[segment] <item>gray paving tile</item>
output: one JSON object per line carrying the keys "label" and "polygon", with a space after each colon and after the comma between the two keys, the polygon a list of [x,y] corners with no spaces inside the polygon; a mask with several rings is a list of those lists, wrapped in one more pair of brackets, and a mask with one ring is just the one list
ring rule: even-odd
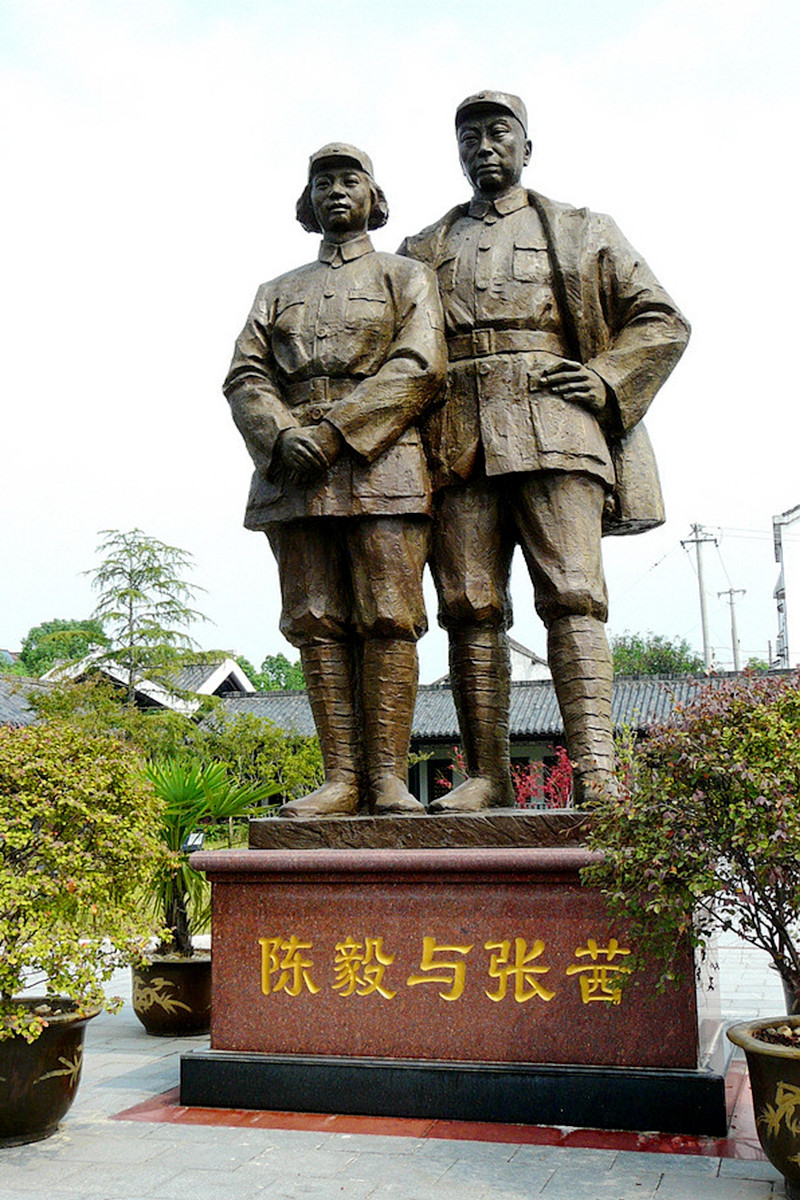
{"label": "gray paving tile", "polygon": [[759,1180],[782,1181],[783,1177],[767,1160],[744,1160],[722,1159],[720,1163],[719,1174],[722,1178],[743,1178]]}
{"label": "gray paving tile", "polygon": [[443,1161],[423,1155],[401,1155],[390,1153],[360,1152],[357,1157],[358,1173],[373,1179],[389,1181],[402,1180],[413,1186],[433,1186],[444,1174],[454,1160]]}
{"label": "gray paving tile", "polygon": [[621,1151],[617,1156],[610,1169],[614,1175],[624,1171],[635,1171],[678,1172],[682,1174],[707,1176],[715,1177],[718,1173],[720,1159],[716,1157],[707,1157],[700,1155],[686,1155]]}
{"label": "gray paving tile", "polygon": [[[779,1190],[773,1193],[773,1186],[771,1182],[716,1177],[702,1182],[702,1200],[772,1200],[773,1195],[783,1196],[783,1187],[779,1184]],[[655,1196],[655,1200],[700,1200],[698,1189],[697,1180],[685,1175],[675,1173],[664,1175]]]}
{"label": "gray paving tile", "polygon": [[456,1189],[465,1184],[475,1187],[480,1186],[488,1191],[492,1189],[536,1196],[543,1192],[557,1168],[554,1164],[526,1163],[490,1162],[476,1158],[470,1160],[461,1159],[452,1165],[439,1180],[440,1184]]}
{"label": "gray paving tile", "polygon": [[275,1195],[274,1189],[279,1182],[276,1177],[265,1175],[259,1179],[250,1176],[239,1179],[236,1171],[212,1172],[205,1170],[188,1169],[179,1172],[170,1179],[167,1186],[148,1193],[148,1200],[233,1200],[242,1200]]}
{"label": "gray paving tile", "polygon": [[0,1151],[0,1187],[16,1200],[21,1196],[36,1195],[46,1195],[50,1192],[56,1193],[63,1189],[79,1186],[82,1176],[82,1170],[74,1165],[68,1166],[50,1161],[20,1163],[8,1160],[5,1151]]}
{"label": "gray paving tile", "polygon": [[642,1170],[616,1173],[609,1171],[594,1173],[584,1167],[577,1169],[567,1166],[558,1166],[541,1191],[541,1200],[652,1200],[663,1177],[659,1171],[650,1172]]}

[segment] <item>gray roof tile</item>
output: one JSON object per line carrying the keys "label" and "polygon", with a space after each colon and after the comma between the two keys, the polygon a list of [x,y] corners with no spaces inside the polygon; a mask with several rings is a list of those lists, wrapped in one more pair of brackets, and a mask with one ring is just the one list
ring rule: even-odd
{"label": "gray roof tile", "polygon": [[[671,714],[676,704],[687,704],[706,684],[717,685],[731,676],[723,675],[707,679],[686,676],[623,678],[616,679],[613,686],[612,715],[616,728],[627,726],[640,730],[665,721]],[[520,738],[563,737],[563,727],[552,680],[537,680],[511,683],[510,736]],[[224,708],[231,714],[250,712],[270,720],[281,729],[308,736],[315,732],[306,693],[275,691],[223,697]],[[450,688],[441,684],[421,686],[418,693],[412,735],[419,740],[457,740],[459,736],[455,707]]]}

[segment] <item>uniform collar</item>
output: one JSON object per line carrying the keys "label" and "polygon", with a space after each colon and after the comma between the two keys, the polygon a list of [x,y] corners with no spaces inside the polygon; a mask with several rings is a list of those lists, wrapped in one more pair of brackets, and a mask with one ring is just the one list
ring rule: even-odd
{"label": "uniform collar", "polygon": [[340,243],[324,239],[321,244],[318,255],[318,260],[330,264],[353,261],[369,253],[373,252],[374,248],[368,235],[364,233],[353,239]]}
{"label": "uniform collar", "polygon": [[479,195],[475,195],[469,205],[468,213],[471,217],[482,219],[492,212],[500,216],[507,215],[529,205],[528,191],[520,185],[517,186],[496,199],[491,200]]}

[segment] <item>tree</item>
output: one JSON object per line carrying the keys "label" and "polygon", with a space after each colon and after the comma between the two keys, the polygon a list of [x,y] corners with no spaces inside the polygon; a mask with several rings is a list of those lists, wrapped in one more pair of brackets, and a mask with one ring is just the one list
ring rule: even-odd
{"label": "tree", "polygon": [[260,671],[256,670],[246,658],[238,657],[236,661],[251,681],[257,691],[293,690],[305,690],[306,685],[300,660],[292,663],[281,653],[267,657],[263,660]]}
{"label": "tree", "polygon": [[700,674],[704,673],[704,659],[694,652],[686,640],[677,638],[671,640],[662,635],[649,632],[643,635],[626,632],[621,635],[612,636],[610,640],[614,674],[626,676],[649,675]]}
{"label": "tree", "polygon": [[96,648],[106,648],[111,644],[100,621],[93,617],[82,620],[54,619],[32,627],[23,640],[19,660],[27,675],[40,676],[58,663],[80,660]]}
{"label": "tree", "polygon": [[207,619],[189,605],[199,589],[187,583],[182,574],[192,566],[192,555],[148,536],[137,528],[130,531],[104,530],[97,552],[104,556],[99,566],[88,573],[99,596],[93,616],[103,624],[111,639],[111,645],[97,661],[116,664],[124,672],[128,699],[132,698],[136,683],[144,678],[170,684],[176,668],[196,644],[186,631],[192,621]]}

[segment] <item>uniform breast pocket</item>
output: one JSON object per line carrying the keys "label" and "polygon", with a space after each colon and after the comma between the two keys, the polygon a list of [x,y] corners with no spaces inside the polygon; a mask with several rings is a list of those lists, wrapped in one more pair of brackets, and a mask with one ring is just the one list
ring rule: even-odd
{"label": "uniform breast pocket", "polygon": [[519,241],[514,244],[512,264],[512,271],[514,279],[521,282],[529,282],[539,284],[544,284],[549,280],[550,274],[547,247],[539,242],[523,242]]}
{"label": "uniform breast pocket", "polygon": [[304,321],[305,309],[304,300],[283,301],[277,305],[274,326],[276,332],[285,336],[298,335],[302,329]]}
{"label": "uniform breast pocket", "polygon": [[345,327],[350,330],[364,328],[380,327],[384,322],[387,310],[385,297],[363,290],[353,290],[348,295],[345,310]]}

